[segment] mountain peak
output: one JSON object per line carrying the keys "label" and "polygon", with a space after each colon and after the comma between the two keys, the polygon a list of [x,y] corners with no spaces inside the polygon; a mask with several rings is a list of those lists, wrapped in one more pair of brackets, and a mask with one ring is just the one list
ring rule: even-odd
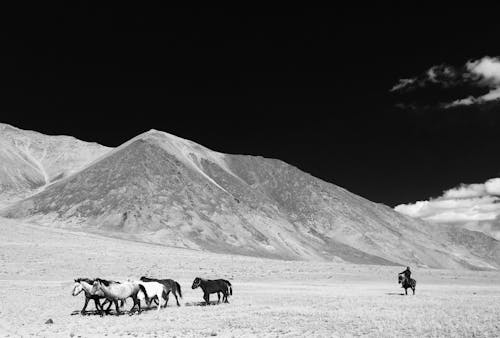
{"label": "mountain peak", "polygon": [[0,183],[24,183],[29,194],[2,211],[5,216],[30,220],[49,225],[76,226],[83,230],[103,232],[108,235],[200,250],[290,259],[329,260],[371,264],[396,264],[435,267],[488,269],[500,267],[500,242],[483,234],[441,226],[437,227],[404,216],[390,209],[362,198],[330,183],[325,182],[283,162],[259,157],[223,154],[172,134],[152,129],[137,136],[115,149],[46,136],[33,141],[33,133],[21,131],[24,142],[14,143],[10,149],[0,148]]}
{"label": "mountain peak", "polygon": [[51,136],[32,131],[23,130],[5,123],[0,123],[0,161],[1,165],[0,170],[0,206],[8,201],[14,201],[32,194],[42,189],[50,184],[79,170],[86,164],[110,149],[95,143],[88,143],[69,136]]}

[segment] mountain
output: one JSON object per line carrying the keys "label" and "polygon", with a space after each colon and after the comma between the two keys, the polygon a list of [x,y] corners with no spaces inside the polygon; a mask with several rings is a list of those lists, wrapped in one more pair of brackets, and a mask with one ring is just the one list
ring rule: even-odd
{"label": "mountain", "polygon": [[51,183],[69,175],[77,171],[86,164],[107,152],[110,148],[94,143],[88,143],[69,136],[48,136],[37,132],[22,130],[9,125],[0,123],[0,206],[23,198],[40,190]]}
{"label": "mountain", "polygon": [[134,138],[117,148],[108,151],[87,165],[47,186],[37,193],[11,205],[1,212],[3,216],[23,219],[52,226],[63,226],[166,245],[219,252],[289,259],[326,260],[373,264],[413,265],[446,268],[494,269],[500,267],[500,242],[479,232],[434,225],[399,214],[385,205],[373,203],[342,188],[323,181],[279,160],[250,156],[224,154],[210,150],[193,142],[160,131],[152,130]]}

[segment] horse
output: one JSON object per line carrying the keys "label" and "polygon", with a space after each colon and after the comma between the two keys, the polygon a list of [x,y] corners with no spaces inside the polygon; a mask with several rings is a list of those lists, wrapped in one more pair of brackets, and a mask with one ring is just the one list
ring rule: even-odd
{"label": "horse", "polygon": [[114,302],[116,309],[116,316],[121,314],[118,304],[118,300],[123,301],[130,297],[133,299],[134,303],[130,311],[134,309],[137,304],[139,307],[138,313],[142,312],[141,311],[141,305],[137,295],[139,291],[142,291],[147,299],[149,298],[146,290],[143,286],[133,282],[123,282],[125,283],[111,282],[100,279],[96,279],[93,284],[92,289],[92,293],[102,292],[106,298]]}
{"label": "horse", "polygon": [[410,288],[412,289],[413,293],[414,296],[415,294],[416,284],[416,280],[412,278],[409,278],[409,279],[405,276],[400,274],[399,276],[398,274],[398,283],[402,285],[402,286],[405,290],[405,295],[407,295],[407,289]]}
{"label": "horse", "polygon": [[[90,300],[94,300],[95,306],[97,311],[99,312],[103,310],[106,303],[110,303],[109,304],[108,308],[104,311],[108,312],[112,304],[104,295],[103,293],[99,291],[93,295],[92,291],[92,287],[94,280],[87,278],[78,278],[74,279],[74,283],[72,293],[73,296],[76,296],[82,292],[84,292],[85,299],[85,303],[81,311],[80,311],[82,315],[86,313],[86,308]],[[105,299],[105,301],[101,304],[99,299]]]}
{"label": "horse", "polygon": [[[175,296],[176,300],[177,306],[181,306],[180,305],[177,294],[178,293],[180,298],[182,298],[182,296],[181,287],[179,283],[171,279],[160,279],[150,278],[143,276],[140,279],[140,281],[145,282],[157,282],[163,284],[166,290],[166,294],[164,298],[166,301],[164,305],[166,308],[169,298],[170,291]],[[156,300],[155,296],[152,298]],[[159,298],[158,300],[158,307],[159,305]]]}
{"label": "horse", "polygon": [[158,301],[157,311],[159,311],[161,307],[160,304],[160,298],[163,298],[167,302],[168,300],[167,291],[166,287],[162,284],[158,282],[148,282],[138,281],[137,284],[145,289],[145,292],[143,291],[147,305],[150,306],[153,298],[155,297],[159,300]]}
{"label": "horse", "polygon": [[209,280],[196,277],[193,282],[192,289],[195,289],[199,287],[203,290],[204,295],[203,298],[208,306],[209,302],[209,296],[213,293],[217,293],[218,297],[218,303],[220,303],[220,293],[224,294],[223,295],[223,303],[229,303],[227,299],[228,295],[232,295],[232,286],[230,282],[226,280],[222,279],[213,280]]}

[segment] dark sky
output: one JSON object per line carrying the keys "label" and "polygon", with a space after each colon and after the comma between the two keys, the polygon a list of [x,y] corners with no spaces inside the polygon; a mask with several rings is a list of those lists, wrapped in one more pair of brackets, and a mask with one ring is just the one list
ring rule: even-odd
{"label": "dark sky", "polygon": [[[282,10],[232,11],[217,9],[174,9],[155,7],[97,8],[81,5],[77,7],[15,9],[1,13],[9,19],[1,31],[0,78],[0,122],[49,134],[68,134],[84,140],[115,146],[151,128],[162,130],[197,142],[218,151],[278,158],[371,200],[393,205],[440,195],[443,190],[461,183],[480,182],[500,174],[500,107],[495,104],[447,110],[428,106],[461,94],[450,90],[426,89],[417,93],[395,94],[388,91],[400,78],[418,75],[433,65],[445,63],[459,67],[470,59],[500,55],[500,20],[479,15],[471,7],[460,12],[444,10],[407,8]],[[418,109],[401,109],[394,106],[400,102],[415,104]]]}

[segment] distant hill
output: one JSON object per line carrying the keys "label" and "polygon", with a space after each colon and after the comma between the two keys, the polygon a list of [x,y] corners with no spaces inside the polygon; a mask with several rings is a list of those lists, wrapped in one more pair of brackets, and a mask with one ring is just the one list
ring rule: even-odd
{"label": "distant hill", "polygon": [[[96,231],[110,235],[173,246],[218,252],[291,259],[344,261],[367,264],[419,265],[431,267],[484,269],[500,267],[500,242],[479,232],[434,225],[404,216],[383,205],[371,202],[335,185],[325,182],[281,161],[252,156],[232,155],[215,152],[193,142],[160,131],[152,130],[136,137],[115,149],[109,150],[93,144],[94,153],[83,146],[85,165],[76,171],[77,165],[71,166],[60,179],[23,200],[12,204],[0,213],[6,217],[21,218],[47,225],[73,227],[86,231]],[[44,178],[33,170],[38,187],[44,185]],[[11,161],[8,165],[8,172],[15,171],[20,162]],[[59,169],[46,172],[58,176]]]}
{"label": "distant hill", "polygon": [[51,183],[76,172],[91,161],[107,152],[110,148],[102,146],[96,143],[88,143],[69,136],[48,136],[37,132],[22,130],[9,125],[0,123],[0,205],[18,200],[31,194]]}

